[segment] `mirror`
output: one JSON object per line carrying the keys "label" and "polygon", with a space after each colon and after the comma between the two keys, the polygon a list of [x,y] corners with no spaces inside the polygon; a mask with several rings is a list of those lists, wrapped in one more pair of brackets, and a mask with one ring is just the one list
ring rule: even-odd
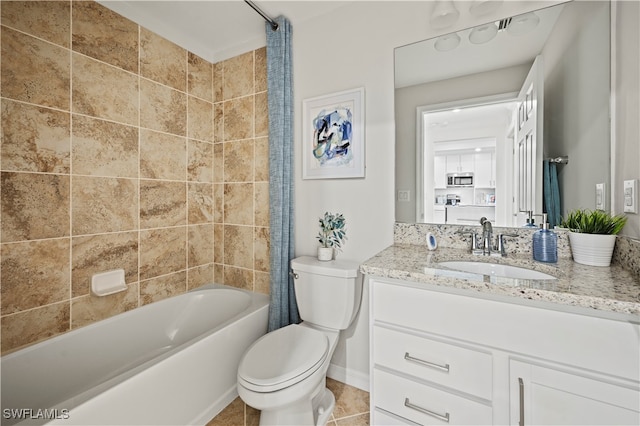
{"label": "mirror", "polygon": [[[492,219],[496,226],[524,226],[529,212],[539,214],[546,210],[543,177],[543,159],[552,160],[550,168],[556,169],[560,200],[548,204],[558,205],[560,214],[575,208],[611,209],[606,195],[609,188],[611,170],[609,105],[610,97],[610,4],[606,1],[566,3],[538,10],[533,13],[510,17],[466,30],[400,47],[395,50],[396,190],[396,221],[457,224],[477,224],[482,216]],[[537,110],[534,138],[529,140],[530,132],[524,133],[522,116],[526,119]],[[596,197],[596,184],[604,184],[604,191]]]}

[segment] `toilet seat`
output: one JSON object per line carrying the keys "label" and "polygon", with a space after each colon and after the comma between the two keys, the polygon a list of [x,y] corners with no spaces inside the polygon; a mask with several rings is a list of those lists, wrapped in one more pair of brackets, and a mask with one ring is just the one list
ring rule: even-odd
{"label": "toilet seat", "polygon": [[238,370],[238,378],[240,383],[248,389],[257,392],[273,392],[290,386],[303,380],[315,372],[326,359],[329,349],[329,341],[326,335],[320,331],[297,325],[289,325],[265,335],[259,339],[250,347],[241,361]]}

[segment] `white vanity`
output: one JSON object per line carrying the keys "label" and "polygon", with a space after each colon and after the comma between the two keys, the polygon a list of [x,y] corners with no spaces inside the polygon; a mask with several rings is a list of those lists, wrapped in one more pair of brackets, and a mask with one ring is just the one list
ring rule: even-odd
{"label": "white vanity", "polygon": [[370,295],[371,425],[404,424],[511,424],[515,425],[568,424],[640,424],[640,284],[637,277],[621,269],[584,267],[564,258],[556,265],[540,264],[520,255],[498,260],[528,266],[556,276],[558,280],[493,280],[487,276],[479,280],[439,269],[439,262],[467,256],[465,250],[441,249],[434,253],[421,246],[395,245],[362,264],[362,271],[367,274]]}

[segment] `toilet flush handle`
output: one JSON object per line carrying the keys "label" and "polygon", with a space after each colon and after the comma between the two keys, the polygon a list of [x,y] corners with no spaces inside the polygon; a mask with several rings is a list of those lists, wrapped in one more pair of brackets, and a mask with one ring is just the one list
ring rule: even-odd
{"label": "toilet flush handle", "polygon": [[289,273],[289,275],[293,277],[294,279],[298,279],[299,277],[299,275],[292,270],[290,270]]}

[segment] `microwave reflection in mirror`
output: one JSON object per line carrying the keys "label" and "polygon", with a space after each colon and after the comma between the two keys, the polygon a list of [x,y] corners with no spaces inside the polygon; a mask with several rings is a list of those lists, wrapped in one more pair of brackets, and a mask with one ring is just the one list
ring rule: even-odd
{"label": "microwave reflection in mirror", "polygon": [[453,173],[447,175],[447,187],[473,187],[474,183],[473,173],[465,173],[463,174]]}

